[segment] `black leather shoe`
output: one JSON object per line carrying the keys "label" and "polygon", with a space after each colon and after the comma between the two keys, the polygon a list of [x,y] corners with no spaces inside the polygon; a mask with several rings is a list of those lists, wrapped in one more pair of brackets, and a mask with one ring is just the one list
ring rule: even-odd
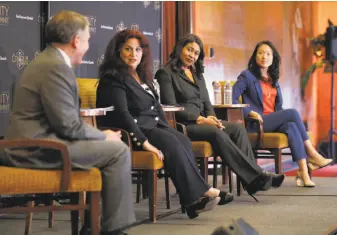
{"label": "black leather shoe", "polygon": [[194,204],[186,208],[186,212],[189,218],[192,219],[193,219],[199,216],[199,213],[207,211],[214,209],[219,202],[220,201],[220,197],[211,198],[207,197],[203,197],[200,202]]}
{"label": "black leather shoe", "polygon": [[261,191],[265,191],[269,190],[272,186],[272,176],[269,174],[265,174],[267,173],[263,172],[251,183],[246,186],[246,190],[249,195],[252,196],[258,203],[258,200],[253,196],[256,192]]}
{"label": "black leather shoe", "polygon": [[233,201],[234,199],[234,195],[230,193],[224,191],[220,191],[220,194],[218,196],[220,197],[220,201],[219,201],[218,205],[224,205],[229,203]]}
{"label": "black leather shoe", "polygon": [[267,174],[265,175],[270,175],[272,178],[272,187],[276,188],[280,187],[283,182],[285,178],[285,175],[283,174],[277,174],[265,171],[263,173]]}

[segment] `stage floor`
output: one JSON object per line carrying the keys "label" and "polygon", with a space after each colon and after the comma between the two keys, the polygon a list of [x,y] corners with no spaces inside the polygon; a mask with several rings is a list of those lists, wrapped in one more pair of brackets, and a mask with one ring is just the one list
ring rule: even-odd
{"label": "stage floor", "polygon": [[[222,225],[228,226],[233,219],[242,217],[250,224],[259,231],[259,235],[310,235],[327,234],[328,229],[337,228],[337,186],[335,178],[318,178],[314,177],[314,181],[318,184],[315,188],[300,188],[296,187],[294,177],[286,177],[285,181],[281,188],[257,194],[257,197],[260,202],[256,202],[244,192],[244,196],[236,197],[234,201],[228,205],[222,206],[218,206],[214,211],[203,213],[197,218],[193,220],[188,219],[187,215],[181,213],[179,207],[177,195],[172,194],[172,209],[168,210],[165,208],[164,185],[164,179],[159,180],[158,200],[158,213],[160,218],[156,224],[148,223],[144,223],[148,215],[148,200],[142,200],[141,203],[135,205],[136,214],[138,222],[126,232],[130,235],[170,235],[174,234],[179,235],[210,235],[215,228]],[[47,213],[38,213],[34,214],[31,234],[38,235],[54,235],[59,234],[66,235],[70,235],[70,215],[66,212],[57,212],[54,227],[48,229],[47,217]],[[24,235],[24,215],[4,215],[0,217],[0,235]],[[227,185],[221,186],[221,181],[219,176],[218,182],[222,189],[227,189]],[[171,193],[176,192],[171,183]],[[212,182],[211,176],[208,182]],[[135,198],[135,186],[134,188],[134,200]]]}

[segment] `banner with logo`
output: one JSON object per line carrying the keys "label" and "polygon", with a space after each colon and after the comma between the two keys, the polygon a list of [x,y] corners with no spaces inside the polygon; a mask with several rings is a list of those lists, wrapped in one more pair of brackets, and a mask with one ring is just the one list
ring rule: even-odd
{"label": "banner with logo", "polygon": [[150,1],[128,2],[119,1],[111,2],[80,2],[73,2],[51,1],[50,4],[50,15],[53,16],[59,11],[64,10],[72,10],[80,13],[86,16],[90,23],[91,38],[89,43],[90,46],[88,51],[84,57],[82,65],[76,70],[77,77],[88,78],[97,78],[98,74],[98,66],[103,58],[104,52],[109,42],[116,32],[120,31],[127,28],[140,30],[149,40],[152,51],[153,61],[153,71],[155,72],[159,67],[161,62],[162,22],[162,3],[158,1]]}
{"label": "banner with logo", "polygon": [[0,69],[1,73],[0,84],[0,136],[4,135],[5,128],[8,123],[8,119],[13,97],[14,88],[19,78],[21,73],[31,60],[34,59],[40,50],[40,29],[41,25],[44,21],[44,16],[40,14],[40,2],[0,2]]}

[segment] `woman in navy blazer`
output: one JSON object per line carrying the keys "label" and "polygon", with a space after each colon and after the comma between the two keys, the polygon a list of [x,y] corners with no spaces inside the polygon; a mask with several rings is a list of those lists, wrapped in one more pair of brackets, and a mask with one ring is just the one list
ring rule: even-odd
{"label": "woman in navy blazer", "polygon": [[[313,170],[329,165],[332,161],[331,159],[326,159],[320,155],[312,145],[300,116],[296,109],[283,109],[282,104],[282,93],[278,82],[279,76],[280,56],[274,45],[269,41],[263,41],[257,44],[248,64],[248,68],[241,73],[233,87],[233,103],[239,103],[239,98],[241,95],[243,103],[250,104],[250,107],[244,109],[244,113],[245,117],[251,117],[260,120],[263,124],[264,131],[269,132],[278,132],[285,133],[288,137],[289,144],[292,154],[293,160],[298,162],[299,170],[296,179],[297,186],[303,187],[314,187],[315,183],[311,181],[308,173],[308,169]],[[247,122],[248,132],[255,128]]]}
{"label": "woman in navy blazer", "polygon": [[188,215],[191,219],[198,216],[198,212],[211,209],[217,205],[223,205],[233,201],[233,195],[211,187],[203,178],[200,174],[190,140],[182,134],[169,126],[159,102],[159,98],[152,82],[151,66],[152,62],[151,51],[148,40],[142,33],[136,30],[123,30],[115,35],[110,42],[106,50],[102,64],[100,66],[100,79],[97,91],[97,107],[105,107],[113,105],[116,110],[99,119],[99,125],[117,127],[124,129],[129,132],[135,149],[153,152],[160,160],[164,160],[165,167],[170,174],[171,179],[178,191],[181,205],[185,207]]}
{"label": "woman in navy blazer", "polygon": [[277,175],[265,172],[256,164],[253,152],[248,138],[246,129],[241,125],[218,120],[215,115],[213,107],[210,101],[203,74],[203,64],[204,54],[203,43],[197,35],[190,34],[178,41],[175,46],[170,56],[169,62],[162,68],[158,70],[155,76],[160,85],[161,101],[163,104],[174,105],[179,105],[184,107],[184,111],[176,113],[176,117],[179,122],[183,122],[186,126],[188,136],[194,141],[208,141],[211,145],[216,154],[220,156],[223,160],[241,179],[248,193],[251,195],[259,191],[269,189],[271,186],[278,187],[283,183],[284,175],[279,174]]}

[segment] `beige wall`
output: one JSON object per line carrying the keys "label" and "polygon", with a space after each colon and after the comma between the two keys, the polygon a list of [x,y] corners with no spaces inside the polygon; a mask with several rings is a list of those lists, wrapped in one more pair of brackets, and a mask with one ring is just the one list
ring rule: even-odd
{"label": "beige wall", "polygon": [[[309,129],[314,136],[314,145],[327,138],[330,125],[331,74],[324,73],[323,69],[317,69],[311,78],[305,91],[305,96],[301,100],[300,89],[300,78],[309,67],[316,59],[312,54],[312,50],[308,39],[312,37],[325,32],[327,25],[327,20],[331,19],[337,26],[337,2],[193,2],[193,32],[201,37],[206,48],[213,47],[215,51],[215,58],[205,58],[205,75],[211,98],[213,98],[211,83],[214,80],[235,80],[241,71],[247,67],[248,61],[257,42],[266,39],[271,40],[276,46],[282,57],[282,62],[280,83],[283,91],[284,107],[289,108],[295,108],[301,112],[303,119],[307,121]],[[335,79],[335,104],[337,104],[337,73]],[[337,110],[335,120],[335,128],[337,125]]]}
{"label": "beige wall", "polygon": [[[305,39],[312,36],[311,13],[311,3],[289,2],[194,2],[193,13],[193,32],[201,37],[204,43],[206,48],[212,47],[216,50],[214,59],[206,58],[205,63],[206,67],[205,74],[211,98],[212,94],[211,82],[214,80],[235,80],[241,71],[247,67],[247,64],[257,42],[267,39],[272,41],[279,51],[282,57],[282,64],[280,81],[284,95],[284,107],[295,107],[302,112],[301,106],[300,89],[300,77],[305,63],[304,59],[311,56]],[[295,22],[296,12],[297,10],[297,18]]]}

